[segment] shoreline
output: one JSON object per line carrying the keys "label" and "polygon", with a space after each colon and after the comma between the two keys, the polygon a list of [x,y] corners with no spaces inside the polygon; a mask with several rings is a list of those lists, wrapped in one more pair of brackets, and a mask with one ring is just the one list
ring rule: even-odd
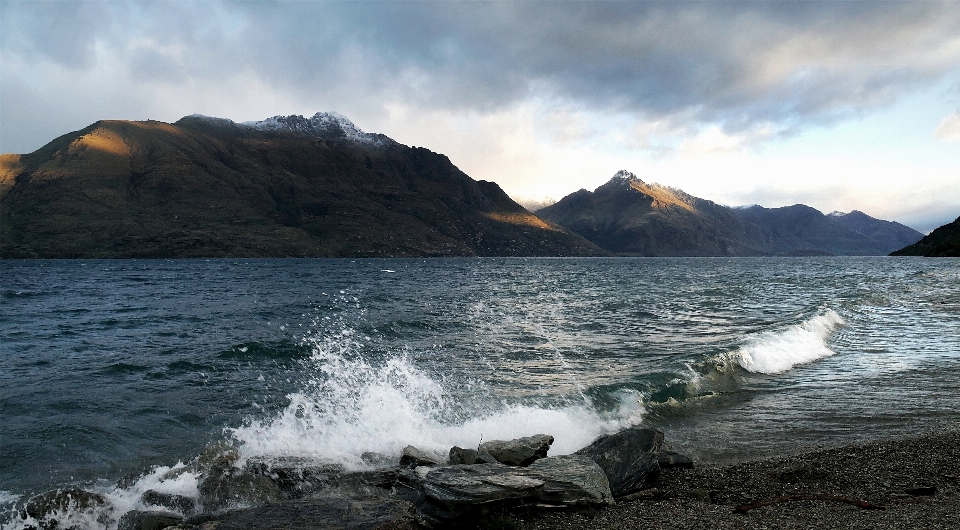
{"label": "shoreline", "polygon": [[[521,530],[641,528],[646,529],[743,529],[766,528],[789,529],[830,528],[897,529],[909,528],[948,529],[960,528],[960,429],[953,426],[940,432],[819,449],[798,454],[725,465],[696,465],[692,468],[664,468],[655,488],[617,501],[614,506],[593,512],[563,512],[518,514],[510,517],[513,527]],[[836,496],[877,505],[884,509],[867,509],[834,500],[791,500],[749,510],[744,514],[734,513],[735,507],[785,496],[812,494]]]}

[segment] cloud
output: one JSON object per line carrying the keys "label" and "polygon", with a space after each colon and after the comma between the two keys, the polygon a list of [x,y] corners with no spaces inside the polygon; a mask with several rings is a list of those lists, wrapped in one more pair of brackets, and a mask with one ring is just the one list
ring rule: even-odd
{"label": "cloud", "polygon": [[934,131],[934,136],[942,140],[953,142],[960,142],[960,111],[958,111],[953,114],[943,119]]}
{"label": "cloud", "polygon": [[[0,44],[5,80],[44,85],[43,69],[53,65],[79,75],[101,72],[100,83],[143,95],[147,108],[156,106],[146,98],[154,85],[179,85],[181,101],[190,102],[190,90],[218,90],[221,80],[240,75],[279,94],[273,99],[299,102],[296,109],[277,109],[277,113],[336,110],[386,119],[388,104],[462,113],[498,113],[535,98],[555,103],[548,113],[591,112],[628,115],[643,129],[643,123],[669,124],[666,140],[655,137],[635,140],[653,145],[675,144],[715,128],[730,136],[745,134],[753,141],[764,141],[755,131],[766,128],[774,137],[831,122],[890,102],[919,84],[935,81],[960,64],[960,11],[953,2],[400,2],[132,2],[5,2]],[[3,89],[2,113],[19,104]],[[98,86],[78,96],[96,99]],[[12,136],[5,126],[4,143]]]}

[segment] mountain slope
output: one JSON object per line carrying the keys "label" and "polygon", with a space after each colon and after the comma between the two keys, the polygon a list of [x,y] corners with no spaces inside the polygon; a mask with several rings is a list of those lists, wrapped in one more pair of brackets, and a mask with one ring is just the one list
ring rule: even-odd
{"label": "mountain slope", "polygon": [[937,228],[918,242],[896,251],[890,255],[898,256],[956,257],[960,257],[960,217],[952,222]]}
{"label": "mountain slope", "polygon": [[[800,255],[807,254],[843,255],[887,255],[891,248],[897,248],[901,245],[900,241],[917,241],[922,234],[901,224],[878,220],[861,213],[824,215],[819,210],[799,204],[780,208],[763,208],[758,206],[736,209],[741,218],[758,227],[763,235],[763,245],[767,252],[775,254]],[[851,227],[858,227],[869,233],[863,234]]]}
{"label": "mountain slope", "polygon": [[566,197],[554,205],[538,210],[538,215],[583,236],[606,250],[620,254],[660,256],[834,255],[884,255],[901,246],[902,241],[917,241],[923,235],[900,224],[875,219],[860,212],[827,216],[805,205],[776,208],[751,207],[734,209],[692,196],[676,189],[645,183],[630,172],[622,171],[593,192],[581,190]]}
{"label": "mountain slope", "polygon": [[709,201],[690,196],[678,190],[645,183],[630,172],[620,171],[609,181],[592,192],[580,190],[537,212],[538,216],[580,234],[600,247],[616,253],[642,255],[675,256],[752,255],[761,253],[744,243],[740,235],[749,229],[731,210]]}
{"label": "mountain slope", "polygon": [[57,139],[32,154],[0,157],[0,257],[35,257],[396,256],[557,255],[597,255],[603,252],[582,238],[537,218],[512,201],[496,184],[470,179],[443,156],[422,148],[407,147],[381,135],[362,132],[341,115],[319,113],[313,117],[287,116],[246,124],[194,115],[172,124],[160,122],[103,121]]}

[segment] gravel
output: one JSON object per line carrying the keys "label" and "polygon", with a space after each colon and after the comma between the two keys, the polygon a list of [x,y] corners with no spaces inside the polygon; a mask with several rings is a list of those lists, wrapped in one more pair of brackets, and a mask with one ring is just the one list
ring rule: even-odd
{"label": "gravel", "polygon": [[[929,435],[820,450],[798,455],[724,466],[696,466],[691,469],[664,469],[656,488],[631,498],[620,499],[615,506],[590,513],[553,512],[512,515],[497,526],[526,530],[545,529],[835,529],[960,529],[960,430],[952,430]],[[806,494],[831,495],[878,505],[884,509],[864,509],[852,504],[828,500],[792,500],[749,510],[744,514],[733,513],[737,506],[784,496]]]}

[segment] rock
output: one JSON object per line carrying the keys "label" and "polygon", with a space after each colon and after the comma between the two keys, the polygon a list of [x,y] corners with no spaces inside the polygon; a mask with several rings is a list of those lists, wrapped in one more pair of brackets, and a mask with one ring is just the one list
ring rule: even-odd
{"label": "rock", "polygon": [[117,530],[162,530],[179,524],[183,521],[183,517],[177,514],[166,512],[142,511],[134,510],[128,512],[121,517],[118,524]]}
{"label": "rock", "polygon": [[59,513],[86,511],[92,511],[107,504],[106,500],[102,495],[77,488],[49,491],[29,499],[23,509],[26,515],[38,520],[55,516]]}
{"label": "rock", "polygon": [[176,478],[186,472],[193,473],[204,473],[216,467],[227,467],[232,465],[238,461],[239,457],[239,452],[234,446],[225,441],[217,441],[208,444],[200,455],[185,466],[170,470],[161,477],[161,481],[171,480]]}
{"label": "rock", "polygon": [[367,452],[361,453],[360,458],[363,463],[369,466],[378,467],[392,467],[395,461],[394,457],[382,453],[372,452]]}
{"label": "rock", "polygon": [[410,445],[403,449],[399,464],[402,467],[407,467],[412,468],[420,466],[436,466],[443,465],[441,459],[434,455]]}
{"label": "rock", "polygon": [[936,485],[921,485],[923,486],[918,486],[904,490],[904,493],[914,496],[931,496],[936,494],[937,490]]}
{"label": "rock", "polygon": [[526,467],[537,460],[546,457],[548,451],[554,440],[553,436],[542,434],[507,441],[497,440],[481,443],[477,454],[476,461],[482,463],[489,463],[498,462],[505,465]]}
{"label": "rock", "polygon": [[683,468],[692,468],[694,464],[692,460],[688,457],[672,451],[662,451],[657,454],[657,458],[660,468],[670,468],[674,467]]}
{"label": "rock", "polygon": [[660,472],[658,454],[663,442],[663,433],[653,429],[633,427],[617,433],[599,437],[588,446],[574,453],[589,457],[600,466],[606,475],[614,497],[619,497],[654,486]]}
{"label": "rock", "polygon": [[402,471],[394,488],[394,493],[397,497],[413,502],[421,516],[430,523],[436,524],[478,513],[481,509],[533,500],[546,483],[542,479],[523,475],[524,470],[496,463],[491,464],[455,465],[431,468],[425,467]]}
{"label": "rock", "polygon": [[369,487],[389,489],[395,481],[400,468],[396,467],[366,471],[345,472],[342,465],[295,457],[249,459],[245,467],[246,472],[266,477],[276,484],[287,498],[295,499],[314,494],[317,491],[337,487]]}
{"label": "rock", "polygon": [[375,490],[371,493],[332,489],[325,491],[322,497],[283,502],[229,513],[216,522],[215,530],[241,530],[256,529],[289,530],[314,529],[335,530],[420,528],[414,525],[415,513],[411,503],[391,496],[387,491]]}
{"label": "rock", "polygon": [[612,504],[613,500],[605,475],[596,463],[584,456],[569,455],[539,460],[529,467],[509,466],[497,463],[467,465],[463,464],[438,467],[422,467],[402,471],[394,487],[394,495],[413,502],[419,513],[430,524],[440,524],[481,515],[491,510],[520,505],[545,505],[557,507],[594,507]]}
{"label": "rock", "polygon": [[190,515],[196,511],[195,499],[180,495],[164,493],[153,490],[148,490],[140,497],[143,504],[157,506],[180,512],[186,515]]}
{"label": "rock", "polygon": [[277,485],[267,477],[229,466],[214,466],[206,475],[199,484],[198,489],[200,494],[199,501],[204,510],[210,512],[222,510],[228,508],[256,506],[282,500],[283,497]]}
{"label": "rock", "polygon": [[248,460],[244,469],[250,473],[263,476],[268,478],[283,490],[291,493],[312,491],[326,486],[334,481],[337,476],[343,473],[344,469],[342,465],[299,457],[257,457]]}
{"label": "rock", "polygon": [[340,487],[357,487],[362,486],[379,488],[384,489],[390,489],[401,471],[400,467],[369,471],[365,471],[345,473],[335,478],[333,485]]}
{"label": "rock", "polygon": [[614,500],[606,476],[601,468],[591,458],[581,455],[565,455],[537,460],[527,468],[539,478],[544,480],[544,486],[538,497],[538,501],[545,504],[568,507],[581,506],[603,506],[613,504]]}
{"label": "rock", "polygon": [[464,464],[471,465],[476,463],[477,455],[477,451],[472,449],[466,449],[455,446],[450,449],[449,456],[449,464],[455,465],[458,464]]}

